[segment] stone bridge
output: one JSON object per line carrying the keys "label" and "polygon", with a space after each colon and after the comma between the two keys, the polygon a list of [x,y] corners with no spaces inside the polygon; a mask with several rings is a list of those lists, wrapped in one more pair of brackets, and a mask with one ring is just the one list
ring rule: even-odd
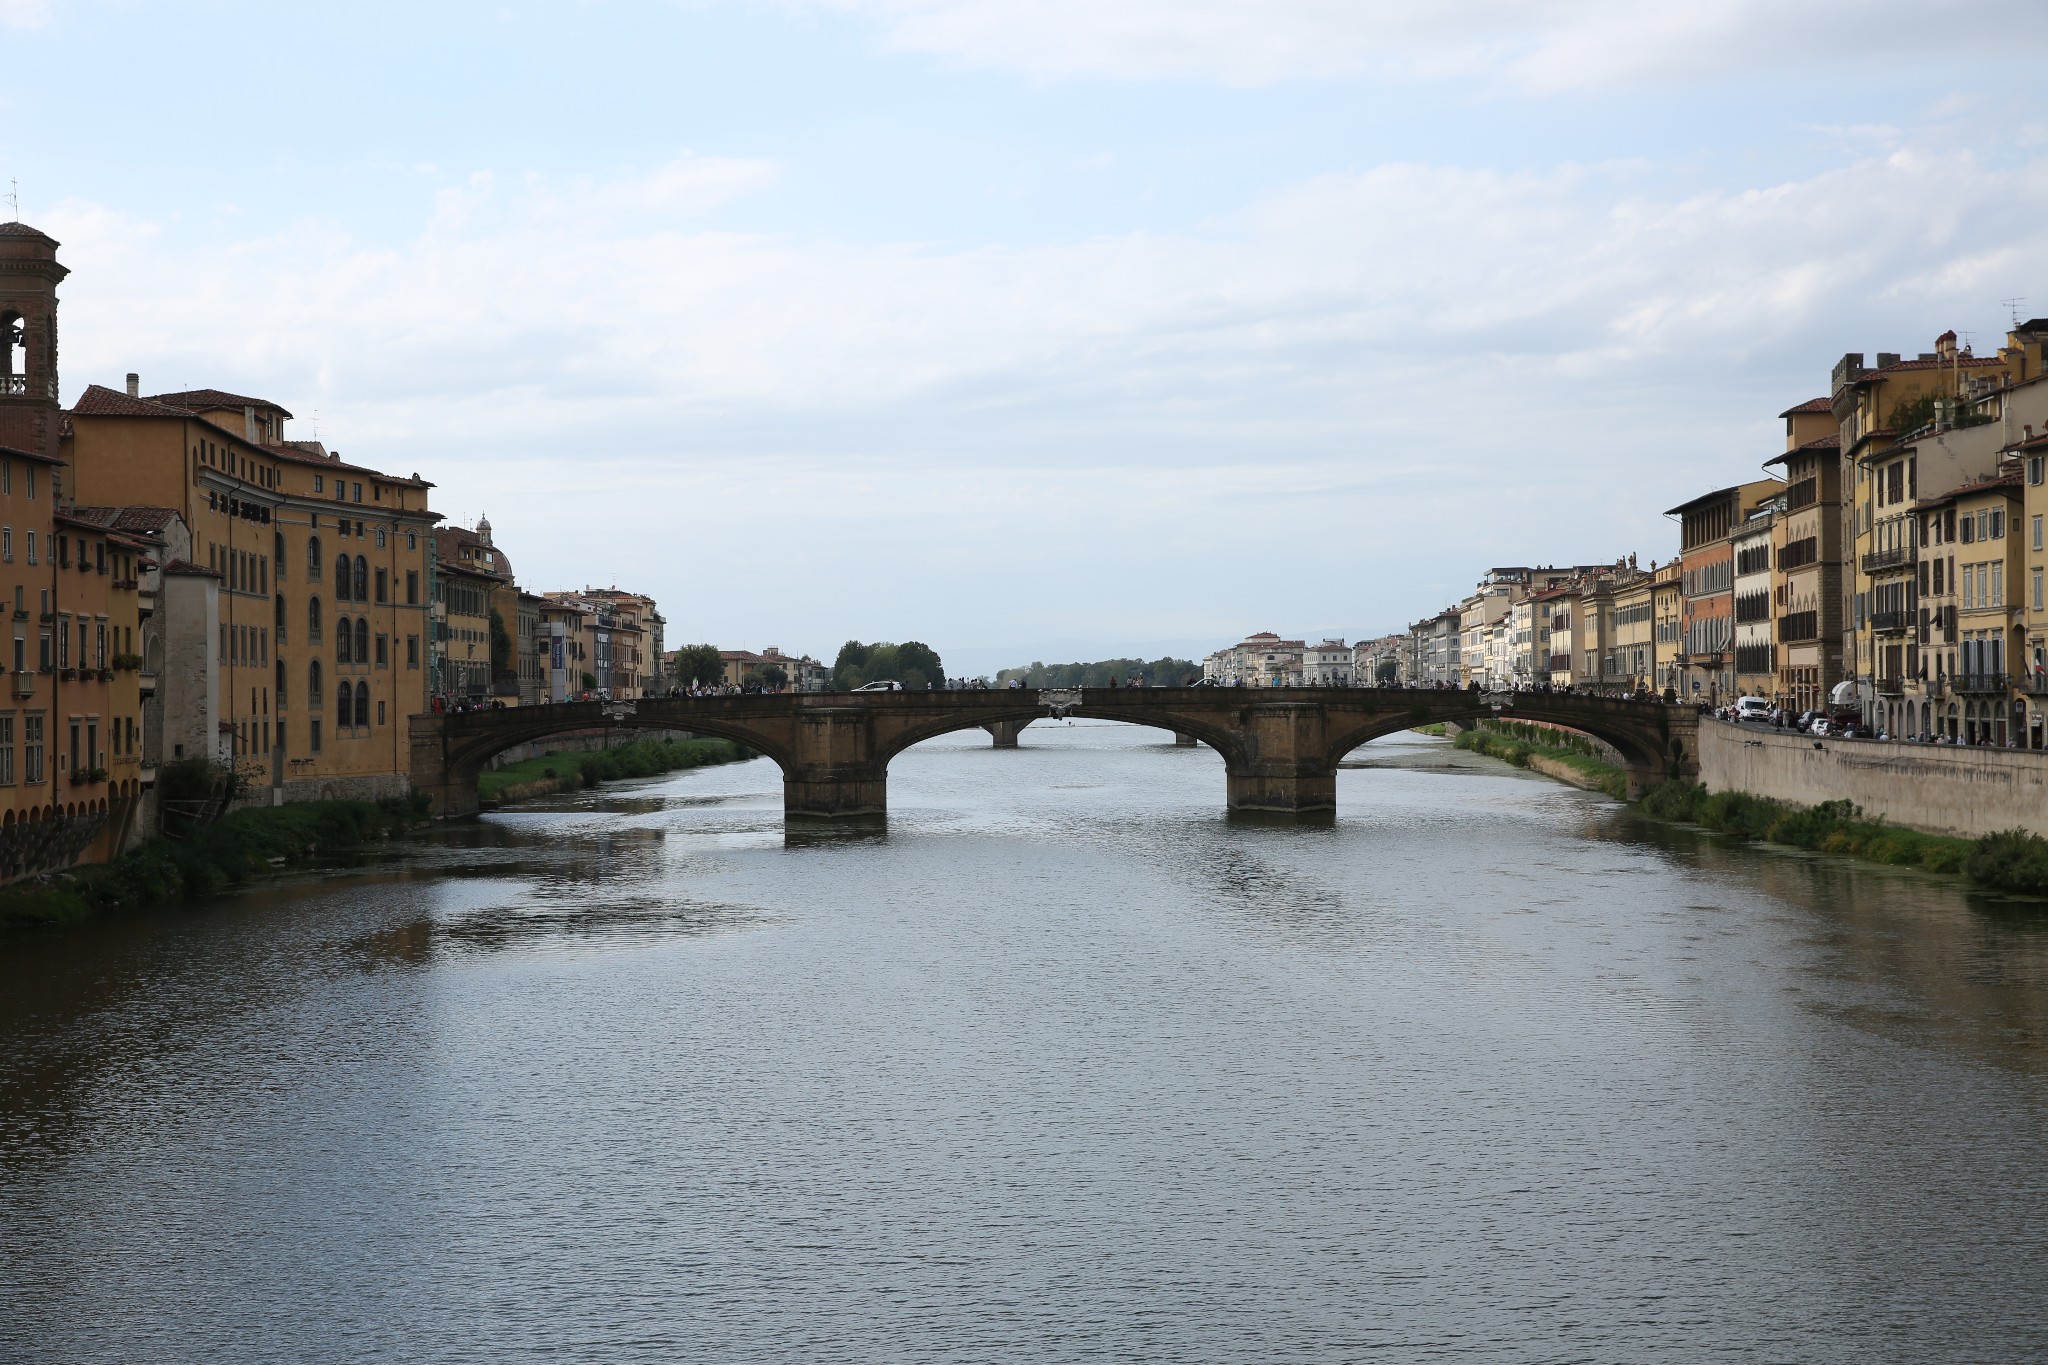
{"label": "stone bridge", "polygon": [[476,778],[493,756],[518,743],[603,728],[680,731],[729,738],[775,760],[783,774],[786,814],[794,818],[869,815],[886,811],[887,765],[895,755],[922,741],[962,729],[987,728],[1001,740],[1032,720],[1058,714],[1151,726],[1210,745],[1224,757],[1230,809],[1297,813],[1334,811],[1336,766],[1351,750],[1375,738],[1434,722],[1459,723],[1493,715],[1568,727],[1603,740],[1624,757],[1632,791],[1667,778],[1697,774],[1696,712],[1687,706],[1563,694],[1407,689],[1248,689],[1191,687],[1145,689],[995,690],[747,695],[562,704],[411,718],[411,779],[444,817],[477,811]]}

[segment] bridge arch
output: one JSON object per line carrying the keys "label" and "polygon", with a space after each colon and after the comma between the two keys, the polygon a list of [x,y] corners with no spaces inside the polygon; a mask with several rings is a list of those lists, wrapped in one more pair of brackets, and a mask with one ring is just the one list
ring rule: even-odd
{"label": "bridge arch", "polygon": [[[411,718],[413,781],[445,816],[476,811],[475,780],[490,759],[513,745],[565,734],[629,730],[676,730],[731,739],[775,761],[782,772],[787,815],[828,817],[885,811],[887,767],[896,754],[925,740],[967,729],[1021,725],[1053,713],[1143,725],[1204,742],[1223,756],[1231,808],[1297,812],[1334,810],[1336,765],[1346,753],[1375,738],[1435,721],[1465,722],[1493,714],[1493,703],[1476,693],[1439,689],[1099,689],[1053,694],[995,691],[782,694],[563,704]],[[1602,739],[1625,758],[1632,787],[1697,770],[1691,746],[1697,715],[1684,707],[1560,694],[1523,693],[1501,704],[1512,718],[1554,724]]]}

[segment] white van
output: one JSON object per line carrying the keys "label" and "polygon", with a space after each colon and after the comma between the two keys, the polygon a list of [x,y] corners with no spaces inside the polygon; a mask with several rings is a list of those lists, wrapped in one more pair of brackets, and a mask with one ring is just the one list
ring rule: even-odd
{"label": "white van", "polygon": [[1768,699],[1751,696],[1738,698],[1736,705],[1736,717],[1738,721],[1753,721],[1768,722],[1772,711],[1772,704]]}

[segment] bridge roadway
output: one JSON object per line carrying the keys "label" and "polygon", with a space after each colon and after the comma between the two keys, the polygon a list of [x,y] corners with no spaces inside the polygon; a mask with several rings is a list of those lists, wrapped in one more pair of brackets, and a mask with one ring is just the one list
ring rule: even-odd
{"label": "bridge roadway", "polygon": [[[1473,691],[1365,688],[1242,689],[1172,688],[768,694],[561,704],[410,718],[412,782],[444,817],[477,811],[476,778],[493,756],[518,743],[609,728],[683,731],[732,739],[775,760],[783,773],[786,815],[793,817],[875,815],[886,811],[887,765],[895,755],[919,742],[966,728],[991,728],[993,733],[1054,714],[1135,723],[1189,736],[1216,749],[1225,760],[1228,806],[1234,810],[1305,813],[1334,811],[1336,765],[1355,747],[1382,736],[1433,722],[1464,722],[1494,714],[1495,698]],[[1623,756],[1633,791],[1662,779],[1696,774],[1696,712],[1686,706],[1565,694],[1517,693],[1508,696],[1502,717],[1562,725],[1604,740]]]}

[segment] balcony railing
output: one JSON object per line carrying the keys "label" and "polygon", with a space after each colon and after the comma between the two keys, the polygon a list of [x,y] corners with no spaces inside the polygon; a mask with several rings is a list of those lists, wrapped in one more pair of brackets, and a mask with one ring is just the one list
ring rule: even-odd
{"label": "balcony railing", "polygon": [[1876,682],[1876,690],[1880,695],[1894,697],[1902,696],[1904,692],[1904,678],[1895,676],[1878,678]]}
{"label": "balcony railing", "polygon": [[27,375],[0,375],[0,397],[12,397],[45,396],[53,400],[57,397],[56,383],[50,379],[36,385]]}
{"label": "balcony railing", "polygon": [[1888,610],[1872,612],[1870,618],[1873,629],[1878,632],[1896,633],[1911,629],[1913,622],[1912,613],[1902,610]]}
{"label": "balcony railing", "polygon": [[1911,550],[1903,546],[1866,553],[1861,560],[1862,569],[1866,572],[1871,572],[1903,566],[1910,562]]}
{"label": "balcony railing", "polygon": [[2030,696],[2048,696],[2048,671],[2036,671],[2023,676],[2019,684]]}
{"label": "balcony railing", "polygon": [[1964,673],[1953,675],[1952,679],[1957,692],[1968,694],[2000,694],[2008,691],[2011,679],[2004,673]]}

